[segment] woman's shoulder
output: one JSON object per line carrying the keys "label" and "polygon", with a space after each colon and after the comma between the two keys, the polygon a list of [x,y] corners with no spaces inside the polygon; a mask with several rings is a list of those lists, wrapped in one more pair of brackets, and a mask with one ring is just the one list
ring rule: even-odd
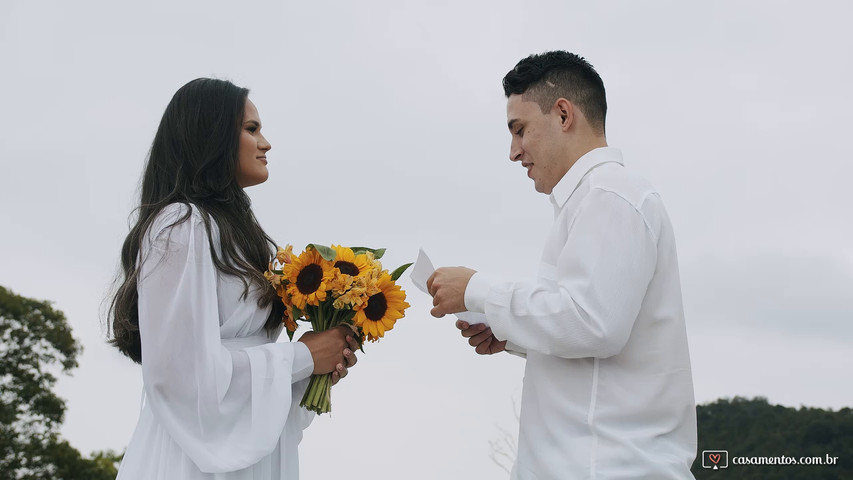
{"label": "woman's shoulder", "polygon": [[149,229],[152,233],[159,232],[168,228],[173,228],[187,221],[195,222],[201,219],[200,214],[195,206],[191,204],[181,203],[171,203],[162,207],[154,216]]}
{"label": "woman's shoulder", "polygon": [[204,214],[200,208],[193,204],[177,202],[165,205],[154,217],[148,230],[148,237],[152,240],[162,236],[167,233],[169,238],[182,237],[187,236],[199,230],[203,231],[207,229],[208,223],[212,229],[216,229],[215,222],[211,219],[207,222],[204,221]]}

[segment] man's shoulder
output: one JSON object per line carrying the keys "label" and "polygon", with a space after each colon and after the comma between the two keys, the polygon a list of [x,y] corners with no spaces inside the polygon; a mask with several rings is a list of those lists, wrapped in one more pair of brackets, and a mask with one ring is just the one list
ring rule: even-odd
{"label": "man's shoulder", "polygon": [[590,172],[588,180],[589,191],[600,190],[611,192],[621,197],[638,209],[651,195],[658,196],[656,188],[647,180],[632,169],[617,163],[609,163],[596,168]]}
{"label": "man's shoulder", "polygon": [[[662,200],[657,190],[649,181],[630,169],[618,164],[613,164],[599,167],[590,173],[588,194],[594,192],[610,192],[606,195],[615,195],[620,198],[641,217],[655,237],[669,224],[668,216]],[[601,196],[594,195],[587,198],[591,200],[595,198],[606,198]]]}

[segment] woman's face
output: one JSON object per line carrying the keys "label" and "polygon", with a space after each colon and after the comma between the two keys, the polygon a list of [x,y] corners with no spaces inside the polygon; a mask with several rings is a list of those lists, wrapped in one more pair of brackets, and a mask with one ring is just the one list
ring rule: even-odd
{"label": "woman's face", "polygon": [[262,183],[268,179],[269,173],[267,167],[267,160],[266,153],[272,147],[261,133],[261,122],[255,105],[247,98],[245,106],[239,142],[238,159],[238,166],[236,176],[239,187],[244,188]]}

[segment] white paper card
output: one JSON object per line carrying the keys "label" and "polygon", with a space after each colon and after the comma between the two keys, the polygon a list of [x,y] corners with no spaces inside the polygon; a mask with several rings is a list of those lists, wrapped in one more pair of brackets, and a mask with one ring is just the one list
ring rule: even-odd
{"label": "white paper card", "polygon": [[427,255],[421,247],[416,261],[410,273],[410,277],[415,286],[419,288],[423,292],[429,295],[427,287],[427,281],[435,270],[434,266]]}
{"label": "white paper card", "polygon": [[[410,273],[410,277],[414,285],[423,292],[429,295],[427,287],[427,281],[434,272],[435,268],[425,251],[421,248],[417,259]],[[488,327],[488,322],[484,313],[466,312],[461,312],[454,315],[459,319],[469,323],[470,325],[479,324],[484,324]]]}

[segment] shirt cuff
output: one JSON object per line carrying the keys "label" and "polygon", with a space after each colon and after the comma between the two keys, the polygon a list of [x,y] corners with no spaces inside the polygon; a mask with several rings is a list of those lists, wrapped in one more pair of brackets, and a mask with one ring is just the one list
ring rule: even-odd
{"label": "shirt cuff", "polygon": [[303,342],[295,341],[294,343],[294,356],[292,374],[292,383],[295,383],[309,377],[313,373],[314,365],[313,358],[309,349]]}
{"label": "shirt cuff", "polygon": [[485,276],[478,272],[471,277],[464,293],[464,301],[466,309],[470,312],[485,313],[485,305],[490,289],[490,283]]}
{"label": "shirt cuff", "polygon": [[505,346],[505,351],[513,355],[518,356],[522,358],[526,358],[527,354],[525,349],[509,341],[508,340]]}

